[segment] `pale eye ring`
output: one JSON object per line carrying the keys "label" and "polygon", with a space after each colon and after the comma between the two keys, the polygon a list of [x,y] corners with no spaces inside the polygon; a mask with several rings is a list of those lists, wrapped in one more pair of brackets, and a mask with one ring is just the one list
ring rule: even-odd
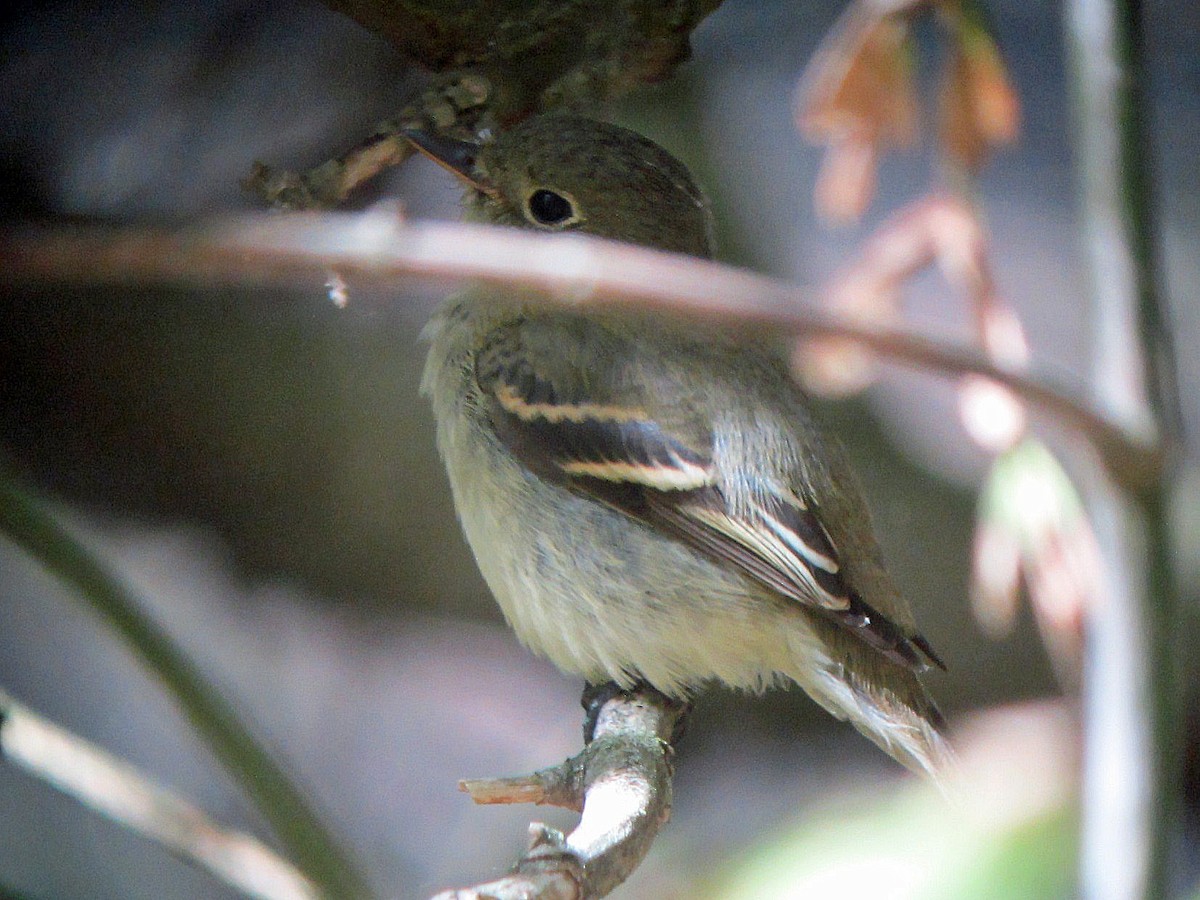
{"label": "pale eye ring", "polygon": [[526,202],[527,214],[532,221],[540,225],[551,227],[561,227],[579,221],[580,217],[572,200],[568,197],[558,192],[543,188],[539,188],[530,194]]}

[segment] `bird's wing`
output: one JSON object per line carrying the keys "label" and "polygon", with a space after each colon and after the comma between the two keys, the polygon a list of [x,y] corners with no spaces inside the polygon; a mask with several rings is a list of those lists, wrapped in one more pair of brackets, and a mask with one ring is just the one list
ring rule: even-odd
{"label": "bird's wing", "polygon": [[909,634],[864,601],[844,578],[837,550],[813,505],[795,493],[764,490],[733,508],[722,489],[712,455],[712,432],[707,422],[675,418],[669,425],[648,410],[629,380],[612,370],[613,353],[600,365],[587,366],[578,356],[580,345],[561,324],[541,336],[536,322],[495,330],[475,359],[475,376],[499,440],[530,470],[548,480],[605,503],[739,571],[785,597],[835,621],[892,660],[916,671],[943,664],[922,636]]}

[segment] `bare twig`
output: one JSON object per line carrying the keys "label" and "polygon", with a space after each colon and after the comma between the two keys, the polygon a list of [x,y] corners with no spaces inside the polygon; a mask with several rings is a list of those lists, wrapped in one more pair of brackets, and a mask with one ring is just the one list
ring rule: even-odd
{"label": "bare twig", "polygon": [[412,145],[397,133],[379,132],[342,155],[302,173],[275,169],[261,162],[256,162],[250,173],[242,182],[243,189],[258,196],[276,208],[298,210],[331,208],[344,201],[362,184],[388,168],[399,165],[413,154]]}
{"label": "bare twig", "polygon": [[479,72],[454,71],[435,76],[422,92],[396,116],[377,126],[375,133],[345,153],[303,173],[275,169],[261,162],[257,162],[241,186],[277,208],[300,210],[332,208],[344,201],[360,186],[386,169],[404,163],[415,150],[403,134],[404,129],[420,129],[463,140],[476,140],[480,131],[496,128],[498,124],[491,102],[494,92],[491,82]]}
{"label": "bare twig", "polygon": [[579,786],[580,773],[577,766],[571,764],[581,758],[577,757],[565,763],[526,775],[506,778],[482,779],[468,779],[460,781],[459,788],[470,796],[474,802],[481,805],[527,803],[557,806],[578,811],[582,810]]}
{"label": "bare twig", "polygon": [[222,829],[191,803],[83,739],[45,720],[0,691],[0,755],[121,825],[131,829],[204,868],[246,896],[271,900],[306,900],[320,896],[314,884],[299,871],[250,834]]}
{"label": "bare twig", "polygon": [[1017,370],[990,362],[978,352],[892,328],[819,311],[807,302],[803,288],[724,265],[575,234],[551,236],[470,224],[402,221],[394,211],[363,214],[328,213],[297,216],[251,216],[222,221],[206,228],[170,231],[149,229],[28,231],[0,236],[0,258],[9,281],[64,281],[88,284],[170,282],[311,286],[323,283],[330,267],[344,275],[379,279],[411,274],[455,283],[468,279],[520,286],[557,303],[625,303],[778,328],[805,337],[835,337],[853,340],[890,359],[949,375],[978,374],[999,382],[1089,438],[1118,482],[1136,487],[1151,483],[1161,471],[1157,437],[1145,420],[1119,421],[1099,414],[1077,396],[1031,369]]}
{"label": "bare twig", "polygon": [[648,851],[661,826],[669,819],[671,807],[672,751],[669,742],[684,708],[653,691],[617,695],[604,705],[598,717],[593,741],[578,755],[553,768],[526,777],[463,782],[460,786],[478,802],[547,802],[583,811],[576,829],[568,836],[535,822],[530,828],[531,845],[507,877],[470,888],[438,894],[435,900],[582,900],[606,896],[635,870]]}

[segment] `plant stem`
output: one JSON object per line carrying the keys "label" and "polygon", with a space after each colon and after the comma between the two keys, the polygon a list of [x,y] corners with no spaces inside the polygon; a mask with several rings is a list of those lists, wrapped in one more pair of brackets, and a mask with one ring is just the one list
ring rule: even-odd
{"label": "plant stem", "polygon": [[[1110,485],[1096,485],[1091,498],[1098,536],[1109,568],[1110,594],[1088,615],[1083,693],[1085,718],[1084,807],[1081,866],[1083,895],[1090,898],[1165,897],[1167,886],[1167,852],[1176,821],[1176,681],[1170,636],[1177,591],[1172,567],[1167,497],[1169,482],[1165,476],[1135,492],[1120,493]],[[1094,379],[1097,407],[1121,424],[1155,428],[1169,449],[1179,416],[1167,311],[1156,290],[1155,245],[1151,163],[1147,148],[1144,53],[1140,0],[1069,0],[1066,25],[1071,67],[1077,154],[1096,329]]]}
{"label": "plant stem", "polygon": [[128,588],[97,559],[96,555],[67,531],[53,517],[0,473],[0,532],[47,568],[51,573],[69,585],[125,639],[179,705],[218,758],[257,805],[298,867],[316,883],[324,896],[340,898],[362,898],[371,896],[365,882],[310,808],[302,793],[250,734],[229,705],[158,625],[144,612]]}

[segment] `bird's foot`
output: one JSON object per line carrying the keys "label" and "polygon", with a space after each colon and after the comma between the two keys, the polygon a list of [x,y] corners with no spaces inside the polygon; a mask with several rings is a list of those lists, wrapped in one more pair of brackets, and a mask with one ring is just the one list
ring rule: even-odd
{"label": "bird's foot", "polygon": [[630,698],[640,695],[655,695],[662,703],[680,710],[669,743],[674,747],[686,731],[686,723],[692,707],[691,702],[668,696],[664,694],[646,682],[638,680],[631,687],[625,688],[613,681],[596,684],[586,683],[581,698],[581,704],[585,711],[583,734],[585,744],[590,744],[594,738],[600,713],[606,703],[618,696]]}

